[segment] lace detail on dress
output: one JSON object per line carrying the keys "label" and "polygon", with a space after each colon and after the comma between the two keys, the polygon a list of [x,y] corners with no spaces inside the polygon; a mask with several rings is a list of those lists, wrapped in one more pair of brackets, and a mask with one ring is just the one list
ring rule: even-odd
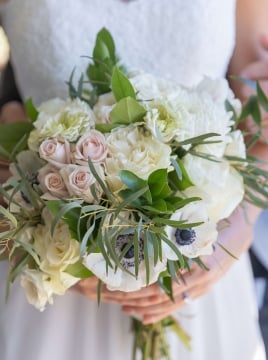
{"label": "lace detail on dress", "polygon": [[142,69],[162,76],[169,77],[184,84],[192,84],[199,80],[204,74],[208,75],[217,76],[224,74],[233,48],[234,38],[235,0],[197,0],[193,1],[177,0],[172,1],[158,0],[139,0],[126,3],[120,0],[65,0],[64,6],[55,0],[12,0],[6,6],[6,13],[4,17],[4,24],[9,36],[12,48],[12,53],[19,86],[25,98],[33,95],[33,101],[38,102],[57,95],[64,96],[67,88],[62,82],[67,80],[75,64],[78,73],[84,70],[85,63],[80,56],[90,54],[97,31],[104,26],[111,31],[116,42],[118,51],[124,62],[134,69]]}

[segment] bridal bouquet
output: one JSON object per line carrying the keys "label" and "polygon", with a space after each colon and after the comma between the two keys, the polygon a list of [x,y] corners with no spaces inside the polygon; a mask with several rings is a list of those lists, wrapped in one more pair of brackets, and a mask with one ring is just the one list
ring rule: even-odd
{"label": "bridal bouquet", "polygon": [[[19,276],[29,302],[42,312],[48,303],[52,305],[54,295],[62,295],[80,279],[95,276],[111,290],[135,291],[156,282],[173,301],[172,281],[180,281],[182,270],[190,270],[193,261],[205,268],[200,256],[212,254],[214,246],[219,246],[217,225],[220,220],[227,218],[244,199],[261,206],[266,206],[268,173],[259,168],[257,160],[248,156],[247,151],[261,135],[261,129],[249,136],[247,145],[238,125],[251,114],[257,126],[260,126],[260,104],[267,110],[268,100],[257,84],[257,92],[243,108],[234,96],[226,80],[205,78],[196,86],[188,88],[143,72],[128,73],[117,57],[112,36],[103,28],[97,35],[93,56],[90,60],[85,79],[83,74],[75,86],[73,73],[68,83],[69,99],[49,99],[36,108],[30,99],[24,104],[30,121],[0,126],[0,156],[9,160],[11,176],[1,187],[1,193],[7,204],[7,208],[0,207],[2,231],[0,235],[1,256],[9,259],[8,285]],[[188,343],[187,336],[171,316],[157,324],[145,326],[135,319],[136,346],[142,348],[144,359],[153,357],[156,346],[163,356],[169,356],[162,329],[170,326]],[[101,286],[98,286],[98,296],[101,301]]]}

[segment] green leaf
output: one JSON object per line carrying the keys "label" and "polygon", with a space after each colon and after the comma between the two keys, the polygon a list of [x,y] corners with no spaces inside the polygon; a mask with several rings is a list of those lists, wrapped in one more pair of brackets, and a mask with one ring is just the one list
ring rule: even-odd
{"label": "green leaf", "polygon": [[174,190],[184,190],[194,185],[191,180],[185,168],[182,160],[178,158],[176,160],[172,159],[171,161],[173,166],[175,170],[169,173],[168,172],[169,181],[170,179]]}
{"label": "green leaf", "polygon": [[95,129],[103,133],[107,133],[111,131],[113,129],[121,125],[119,124],[115,124],[117,123],[111,124],[107,124],[109,123],[105,124],[104,124],[99,123],[95,124]]}
{"label": "green leaf", "polygon": [[145,193],[149,189],[148,186],[143,187],[145,188],[140,189],[137,191],[131,194],[130,196],[123,200],[123,201],[117,208],[115,214],[115,216],[117,216],[123,208],[128,206],[132,204],[132,202],[133,202]]}
{"label": "green leaf", "polygon": [[258,100],[261,105],[265,110],[267,113],[268,111],[268,99],[261,87],[258,81],[257,84],[257,94]]}
{"label": "green leaf", "polygon": [[87,243],[95,228],[95,222],[93,222],[93,224],[88,228],[83,237],[81,242],[80,249],[80,255],[83,256],[85,254],[86,250]]}
{"label": "green leaf", "polygon": [[142,179],[137,176],[132,172],[127,170],[121,170],[119,173],[120,178],[123,183],[130,189],[134,191],[138,191],[138,190],[147,186],[147,181]]}
{"label": "green leaf", "polygon": [[158,169],[149,175],[148,179],[148,183],[153,200],[154,198],[159,199],[164,199],[170,195],[171,194],[171,190],[168,185],[168,177],[167,170],[165,169]]}
{"label": "green leaf", "polygon": [[254,95],[252,95],[247,102],[243,107],[242,112],[239,119],[240,122],[247,118],[248,116],[252,116],[253,119],[258,126],[262,125],[261,124],[261,114],[260,112],[258,100],[256,96]]}
{"label": "green leaf", "polygon": [[[188,145],[198,145],[204,143],[204,140],[209,139],[207,138],[221,136],[220,134],[216,133],[205,133],[207,134],[200,135],[196,137],[190,138],[183,141],[177,142],[176,143],[177,146]],[[213,142],[214,144],[214,141]]]}
{"label": "green leaf", "polygon": [[144,236],[144,257],[146,273],[146,284],[148,287],[150,280],[150,270],[149,253],[149,247],[148,240],[147,236]]}
{"label": "green leaf", "polygon": [[93,276],[94,274],[87,268],[82,264],[81,260],[80,260],[74,264],[71,264],[63,271],[75,277],[80,278],[88,278]]}
{"label": "green leaf", "polygon": [[[105,46],[109,55],[110,58],[115,61],[116,60],[115,53],[115,46],[114,41],[110,33],[106,28],[102,28],[98,33],[96,39],[96,47],[98,43],[99,42],[106,45]],[[105,52],[106,54],[106,49]]]}
{"label": "green leaf", "polygon": [[[6,153],[6,152],[10,154],[11,154],[14,149],[24,136],[26,136],[24,140],[17,149],[18,152],[27,149],[27,139],[29,134],[33,129],[34,128],[31,122],[16,122],[14,123],[0,125],[0,146],[1,146],[0,151],[0,156],[7,158]],[[1,150],[2,149],[4,149],[4,151]]]}
{"label": "green leaf", "polygon": [[37,117],[38,117],[39,113],[33,103],[31,98],[30,98],[25,101],[24,106],[27,115],[32,121],[32,122],[36,121]]}
{"label": "green leaf", "polygon": [[78,202],[71,202],[67,203],[63,201],[59,200],[50,200],[45,203],[48,208],[55,216],[52,222],[51,227],[51,234],[53,235],[56,226],[59,220],[63,220],[64,222],[68,224],[70,230],[72,230],[72,235],[76,234],[77,230],[77,223],[80,217],[81,211],[81,204]]}
{"label": "green leaf", "polygon": [[115,106],[110,113],[110,116],[113,124],[117,124],[128,125],[136,122],[143,121],[143,117],[145,116],[146,112],[145,108],[141,105],[134,99],[133,98],[128,96],[120,100]]}
{"label": "green leaf", "polygon": [[203,222],[189,223],[185,222],[188,220],[183,220],[179,221],[168,219],[157,217],[156,217],[152,219],[152,222],[156,224],[161,224],[168,225],[172,227],[183,229],[186,229],[198,226],[202,224],[203,224]]}
{"label": "green leaf", "polygon": [[136,96],[135,91],[131,83],[127,77],[120,71],[118,67],[114,67],[111,82],[112,91],[115,97],[117,102],[126,97],[130,97],[136,100]]}
{"label": "green leaf", "polygon": [[173,289],[172,284],[173,286],[172,278],[169,276],[160,276],[158,280],[158,283],[161,288],[162,289],[163,289],[166,294],[170,299],[170,300],[174,302]]}

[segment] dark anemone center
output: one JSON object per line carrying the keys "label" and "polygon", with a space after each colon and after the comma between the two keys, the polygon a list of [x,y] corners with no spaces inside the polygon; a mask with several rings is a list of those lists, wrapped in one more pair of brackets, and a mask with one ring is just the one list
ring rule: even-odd
{"label": "dark anemone center", "polygon": [[[124,256],[125,259],[130,259],[134,257],[134,247],[132,244],[131,246],[127,251]],[[121,248],[121,252],[123,252],[123,251],[126,247],[128,244],[126,243],[125,242]]]}
{"label": "dark anemone center", "polygon": [[196,234],[194,230],[192,229],[178,229],[180,228],[176,229],[175,234],[176,243],[181,246],[188,245],[192,243],[196,240]]}

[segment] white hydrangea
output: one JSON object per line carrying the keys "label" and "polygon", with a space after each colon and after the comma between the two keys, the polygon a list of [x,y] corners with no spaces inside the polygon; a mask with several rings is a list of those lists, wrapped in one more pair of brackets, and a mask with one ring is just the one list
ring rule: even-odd
{"label": "white hydrangea", "polygon": [[47,138],[56,138],[73,142],[77,140],[83,134],[94,126],[95,122],[95,115],[89,106],[84,102],[79,99],[73,99],[75,100],[68,99],[66,101],[56,98],[43,103],[38,109],[39,113],[37,120],[34,123],[35,129],[30,134],[28,141],[28,145],[31,150],[38,151],[40,143]]}

